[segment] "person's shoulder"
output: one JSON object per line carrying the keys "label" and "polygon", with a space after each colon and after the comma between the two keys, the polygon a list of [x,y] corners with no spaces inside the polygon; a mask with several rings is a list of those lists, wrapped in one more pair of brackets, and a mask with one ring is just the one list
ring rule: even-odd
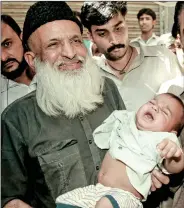
{"label": "person's shoulder", "polygon": [[164,56],[169,57],[167,56],[171,57],[175,57],[175,54],[169,50],[169,49],[164,46],[161,45],[147,46],[140,45],[140,47],[142,50],[144,54],[144,56],[157,56],[159,57]]}
{"label": "person's shoulder", "polygon": [[139,37],[131,39],[130,42],[131,43],[135,42],[139,42],[140,40],[140,35]]}
{"label": "person's shoulder", "polygon": [[117,87],[113,80],[110,79],[106,77],[104,78],[105,80],[103,92],[103,96],[107,98],[105,100],[109,102],[115,106],[117,106],[113,109],[125,109],[125,106],[121,96]]}
{"label": "person's shoulder", "polygon": [[104,77],[104,80],[105,90],[109,89],[107,90],[114,91],[116,88],[117,90],[117,87],[113,80],[107,77]]}
{"label": "person's shoulder", "polygon": [[19,111],[23,112],[24,110],[25,109],[32,108],[34,104],[32,103],[36,102],[36,91],[34,91],[16,100],[5,108],[6,109],[2,112],[2,116],[1,117],[3,121],[6,117],[7,117],[15,115],[15,113]]}

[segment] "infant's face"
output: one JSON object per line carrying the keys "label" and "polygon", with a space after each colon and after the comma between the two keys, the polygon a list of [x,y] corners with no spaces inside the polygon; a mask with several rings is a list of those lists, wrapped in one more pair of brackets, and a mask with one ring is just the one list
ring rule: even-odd
{"label": "infant's face", "polygon": [[136,117],[136,123],[138,130],[157,131],[161,131],[170,132],[175,129],[174,128],[177,123],[181,120],[182,112],[182,108],[179,102],[175,99],[165,94],[160,95],[156,96],[156,98],[143,105],[138,111]]}

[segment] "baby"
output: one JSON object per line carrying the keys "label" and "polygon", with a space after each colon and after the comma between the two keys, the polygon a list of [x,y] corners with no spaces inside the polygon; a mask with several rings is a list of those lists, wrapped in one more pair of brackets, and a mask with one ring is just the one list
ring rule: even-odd
{"label": "baby", "polygon": [[[184,157],[177,136],[176,136],[184,125],[184,105],[180,99],[174,95],[169,93],[165,93],[157,96],[152,100],[142,106],[137,113],[125,111],[114,111],[93,133],[95,144],[102,149],[109,149],[102,163],[98,178],[98,184],[76,189],[60,196],[56,200],[57,208],[64,207],[68,204],[67,207],[71,207],[76,206],[84,208],[134,208],[143,207],[141,201],[145,201],[150,191],[151,183],[151,173],[154,168],[158,168],[167,173],[178,173],[184,169]],[[122,176],[119,178],[114,178],[113,174],[118,171]],[[116,168],[116,163],[121,163],[121,170]]]}

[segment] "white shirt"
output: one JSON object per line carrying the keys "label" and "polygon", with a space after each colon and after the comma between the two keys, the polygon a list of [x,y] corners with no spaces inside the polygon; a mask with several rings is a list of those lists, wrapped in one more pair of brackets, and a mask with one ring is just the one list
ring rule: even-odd
{"label": "white shirt", "polygon": [[106,63],[106,59],[104,56],[98,57],[93,57],[95,60],[98,66],[102,69],[102,73],[107,77],[113,80],[117,86],[121,96],[123,100],[127,110],[132,111],[136,111],[144,104],[155,97],[162,83],[175,78],[178,76],[182,76],[182,73],[176,57],[173,53],[166,48],[162,46],[154,46],[146,47],[141,45],[139,42],[135,44],[140,46],[137,48],[138,56],[134,60],[129,69],[127,73],[125,73],[122,79],[117,78],[113,73],[113,71],[110,66]]}
{"label": "white shirt", "polygon": [[10,104],[16,100],[35,90],[36,88],[36,76],[34,76],[34,77],[29,86],[28,86],[24,84],[15,82],[11,80],[4,78],[1,75],[1,105],[2,103],[1,110],[1,114],[5,108]]}
{"label": "white shirt", "polygon": [[175,78],[176,79],[169,80],[163,83],[160,88],[158,92],[158,94],[167,93],[167,92],[175,94],[176,96],[180,96],[184,91],[184,76],[179,76]]}
{"label": "white shirt", "polygon": [[135,42],[139,42],[141,44],[145,46],[153,46],[158,44],[159,40],[159,36],[156,36],[154,32],[151,37],[147,40],[146,41],[141,38],[141,36],[137,37],[138,38],[133,39],[130,41],[131,43]]}

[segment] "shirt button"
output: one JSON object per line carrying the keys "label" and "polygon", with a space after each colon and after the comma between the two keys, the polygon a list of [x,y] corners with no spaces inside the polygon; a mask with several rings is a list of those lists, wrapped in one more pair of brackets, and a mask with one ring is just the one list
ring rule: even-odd
{"label": "shirt button", "polygon": [[99,170],[99,166],[96,166],[96,170]]}
{"label": "shirt button", "polygon": [[79,116],[79,118],[82,122],[83,120],[83,116]]}
{"label": "shirt button", "polygon": [[123,148],[120,146],[117,148],[121,150]]}
{"label": "shirt button", "polygon": [[92,140],[89,140],[89,144],[92,144]]}

